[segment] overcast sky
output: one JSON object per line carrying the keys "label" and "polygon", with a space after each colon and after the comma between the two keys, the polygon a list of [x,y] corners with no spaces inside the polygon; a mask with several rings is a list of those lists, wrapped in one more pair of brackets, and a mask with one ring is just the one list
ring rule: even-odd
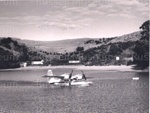
{"label": "overcast sky", "polygon": [[38,40],[57,40],[77,38],[94,38],[109,37],[118,36],[138,31],[142,23],[149,19],[149,0],[32,0],[28,1],[22,0],[14,0],[16,1],[10,0],[8,1],[4,0],[0,0],[0,37],[15,37],[23,39]]}

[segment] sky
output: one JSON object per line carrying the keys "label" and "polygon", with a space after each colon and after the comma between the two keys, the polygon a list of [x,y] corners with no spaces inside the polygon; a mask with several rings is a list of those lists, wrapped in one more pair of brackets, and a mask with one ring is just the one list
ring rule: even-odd
{"label": "sky", "polygon": [[6,0],[0,0],[0,37],[14,37],[23,39],[34,40],[48,41],[68,39],[81,38],[98,38],[119,36],[137,31],[139,31],[139,27],[141,26],[143,22],[147,21],[149,18],[149,0]]}

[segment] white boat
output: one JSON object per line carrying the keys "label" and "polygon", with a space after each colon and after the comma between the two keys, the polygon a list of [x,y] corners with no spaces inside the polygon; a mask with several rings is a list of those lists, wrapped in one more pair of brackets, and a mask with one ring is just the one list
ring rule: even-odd
{"label": "white boat", "polygon": [[132,80],[139,80],[139,77],[133,77]]}

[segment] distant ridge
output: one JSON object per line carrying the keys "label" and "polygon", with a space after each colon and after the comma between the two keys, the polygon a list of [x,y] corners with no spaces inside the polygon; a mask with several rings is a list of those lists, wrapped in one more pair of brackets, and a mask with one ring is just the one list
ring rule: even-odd
{"label": "distant ridge", "polygon": [[[87,49],[103,45],[104,44],[120,42],[124,42],[133,41],[139,40],[141,36],[140,31],[136,31],[138,32],[129,33],[131,34],[126,34],[121,36],[111,37],[109,37],[114,39],[110,40],[106,43],[100,43],[98,44],[94,43],[90,43],[86,44],[85,42],[90,41],[88,40],[98,41],[100,39],[104,39],[102,38],[88,38],[72,39],[68,39],[56,41],[41,41],[27,40],[16,38],[12,38],[14,39],[20,43],[23,43],[30,48],[34,48],[40,50],[50,52],[55,52],[60,53],[71,52],[75,51],[77,47],[84,47],[85,50],[87,50]],[[107,40],[109,38],[103,38]]]}

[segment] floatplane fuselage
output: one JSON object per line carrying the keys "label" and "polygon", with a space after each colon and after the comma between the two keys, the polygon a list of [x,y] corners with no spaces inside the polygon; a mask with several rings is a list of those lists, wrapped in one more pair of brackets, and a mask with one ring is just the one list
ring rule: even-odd
{"label": "floatplane fuselage", "polygon": [[47,73],[47,75],[42,76],[46,78],[47,78],[49,84],[59,85],[68,86],[80,85],[83,86],[91,85],[92,83],[93,82],[87,81],[87,78],[83,72],[82,70],[82,74],[72,75],[73,71],[72,69],[71,73],[65,73],[61,75],[56,76],[54,75],[53,74],[52,70],[48,70]]}

